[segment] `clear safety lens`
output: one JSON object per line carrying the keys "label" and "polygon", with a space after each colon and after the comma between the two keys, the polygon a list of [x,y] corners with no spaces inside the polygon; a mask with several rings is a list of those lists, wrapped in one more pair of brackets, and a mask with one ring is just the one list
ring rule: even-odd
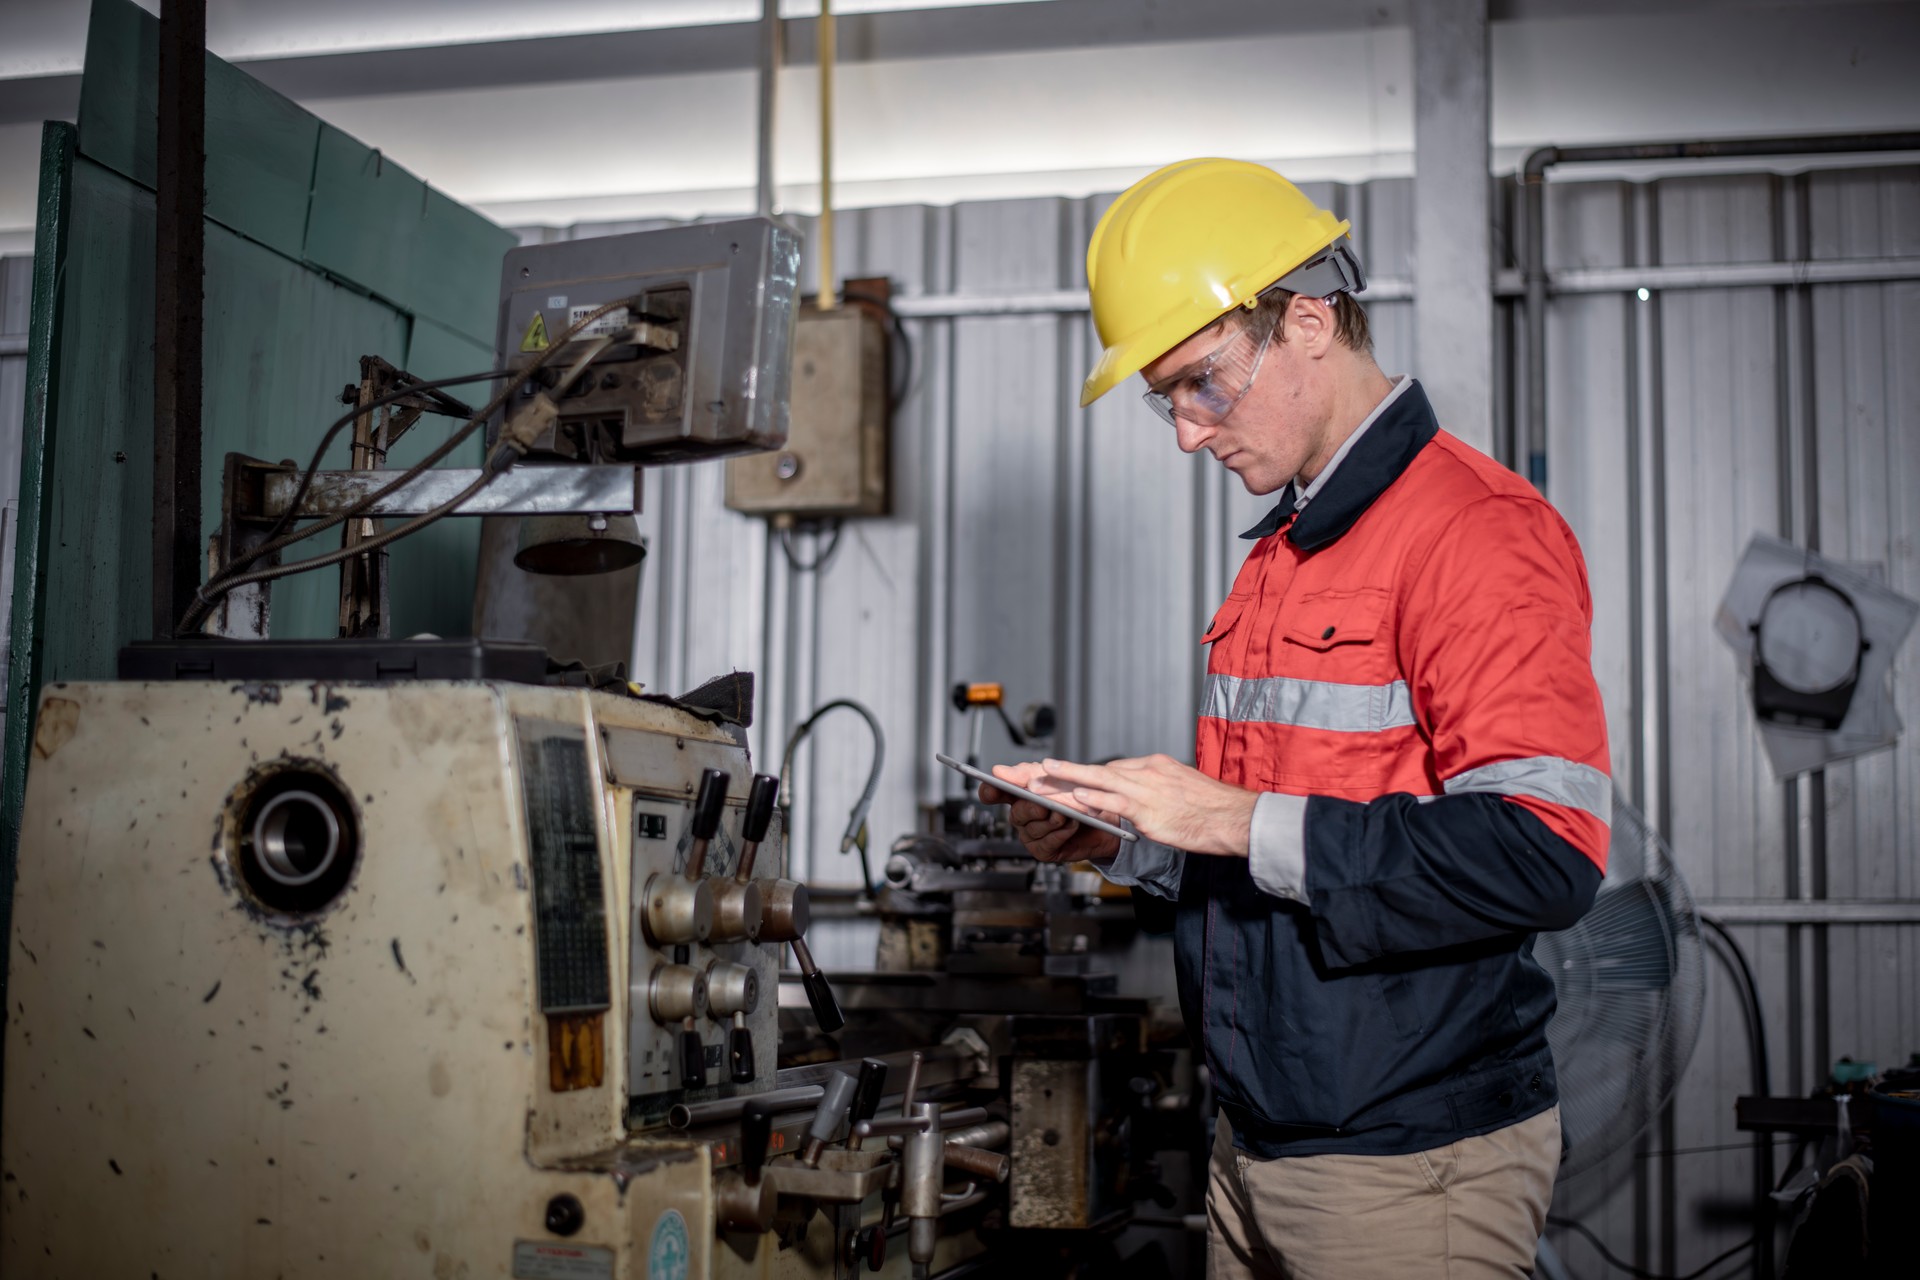
{"label": "clear safety lens", "polygon": [[1177,419],[1202,427],[1214,426],[1229,416],[1250,389],[1274,334],[1274,324],[1267,323],[1258,328],[1239,328],[1234,335],[1196,362],[1148,387],[1142,398],[1166,424],[1174,425]]}

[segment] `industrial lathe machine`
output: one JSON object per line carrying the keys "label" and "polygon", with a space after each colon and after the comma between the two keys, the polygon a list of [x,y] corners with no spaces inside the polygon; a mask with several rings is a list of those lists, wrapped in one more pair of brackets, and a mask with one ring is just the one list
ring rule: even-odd
{"label": "industrial lathe machine", "polygon": [[[422,413],[466,410],[392,367],[364,361],[352,472],[230,458],[202,637],[129,646],[117,681],[49,685],[38,707],[14,895],[0,1163],[0,1271],[11,1277],[385,1277],[676,1280],[692,1277],[1013,1274],[1099,1273],[1138,1205],[1174,1205],[1155,1169],[1151,1133],[1198,1092],[1140,999],[1124,999],[1099,957],[1134,936],[1130,911],[1090,874],[1034,865],[978,807],[956,802],[895,848],[879,898],[846,908],[879,920],[882,948],[871,973],[823,975],[807,944],[817,904],[788,873],[778,782],[748,757],[752,677],[727,677],[681,698],[554,672],[538,646],[516,642],[385,638],[385,519],[509,513],[581,526],[527,550],[603,560],[637,501],[637,467],[781,445],[799,248],[784,226],[756,220],[513,251],[503,273],[500,358],[513,375],[485,411],[487,466],[406,476],[379,467],[392,438]],[[270,589],[288,528],[329,517],[345,527],[340,641],[273,640]]]}

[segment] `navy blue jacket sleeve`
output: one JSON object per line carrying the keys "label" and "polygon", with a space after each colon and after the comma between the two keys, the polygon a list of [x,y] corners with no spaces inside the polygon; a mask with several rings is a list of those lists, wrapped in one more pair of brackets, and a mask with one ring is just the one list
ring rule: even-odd
{"label": "navy blue jacket sleeve", "polygon": [[1421,802],[1409,794],[1392,794],[1364,803],[1319,796],[1309,799],[1306,818],[1307,888],[1321,951],[1328,965],[1345,968],[1400,954],[1430,951],[1492,938],[1568,928],[1591,906],[1602,876],[1591,859],[1527,808],[1491,793],[1462,793]]}

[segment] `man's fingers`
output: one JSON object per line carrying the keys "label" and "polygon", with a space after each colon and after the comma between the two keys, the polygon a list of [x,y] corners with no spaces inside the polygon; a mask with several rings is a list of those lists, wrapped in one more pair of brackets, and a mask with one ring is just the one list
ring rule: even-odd
{"label": "man's fingers", "polygon": [[1130,797],[1116,793],[1105,792],[1090,788],[1076,788],[1072,795],[1078,803],[1110,820],[1114,818],[1132,818],[1133,814]]}

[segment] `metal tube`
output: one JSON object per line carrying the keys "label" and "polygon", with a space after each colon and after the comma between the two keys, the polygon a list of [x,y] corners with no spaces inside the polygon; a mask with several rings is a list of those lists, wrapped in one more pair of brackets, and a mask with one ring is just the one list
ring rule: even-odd
{"label": "metal tube", "polygon": [[774,162],[777,132],[778,77],[784,60],[783,26],[779,13],[779,0],[763,0],[759,36],[757,163],[757,212],[764,217],[774,216],[777,202]]}
{"label": "metal tube", "polygon": [[1005,1154],[984,1150],[976,1147],[948,1142],[944,1144],[943,1159],[945,1166],[961,1171],[971,1177],[995,1183],[1004,1183],[1010,1174],[1010,1158]]}
{"label": "metal tube", "polygon": [[999,1147],[1010,1140],[1010,1125],[1005,1121],[989,1121],[960,1128],[943,1131],[944,1141],[949,1145],[962,1145],[986,1149]]}
{"label": "metal tube", "polygon": [[817,305],[822,309],[830,309],[838,305],[834,269],[834,233],[832,190],[833,71],[835,56],[835,30],[830,0],[820,0],[820,15],[818,21],[818,62],[819,84],[821,211],[819,217],[818,246],[818,288]]}
{"label": "metal tube", "polygon": [[1697,904],[1700,910],[1726,924],[1787,925],[1813,924],[1851,926],[1920,924],[1920,900],[1908,899],[1880,900],[1825,899],[1815,900],[1729,900],[1702,900]]}
{"label": "metal tube", "polygon": [[1546,272],[1544,246],[1544,190],[1547,170],[1560,164],[1855,153],[1920,150],[1920,132],[1899,132],[1603,145],[1563,148],[1547,145],[1527,155],[1520,169],[1526,227],[1522,243],[1521,275],[1526,291],[1525,312],[1528,336],[1527,421],[1525,439],[1544,445],[1546,434]]}
{"label": "metal tube", "polygon": [[192,608],[200,581],[202,557],[200,493],[204,280],[206,0],[164,0],[159,22],[154,345],[154,470],[152,479],[151,624],[154,639],[172,638],[177,621]]}
{"label": "metal tube", "polygon": [[817,1104],[826,1092],[821,1086],[808,1085],[704,1102],[675,1104],[668,1111],[668,1124],[675,1129],[697,1128],[739,1120],[749,1105],[760,1105],[773,1114],[788,1113],[807,1109]]}

